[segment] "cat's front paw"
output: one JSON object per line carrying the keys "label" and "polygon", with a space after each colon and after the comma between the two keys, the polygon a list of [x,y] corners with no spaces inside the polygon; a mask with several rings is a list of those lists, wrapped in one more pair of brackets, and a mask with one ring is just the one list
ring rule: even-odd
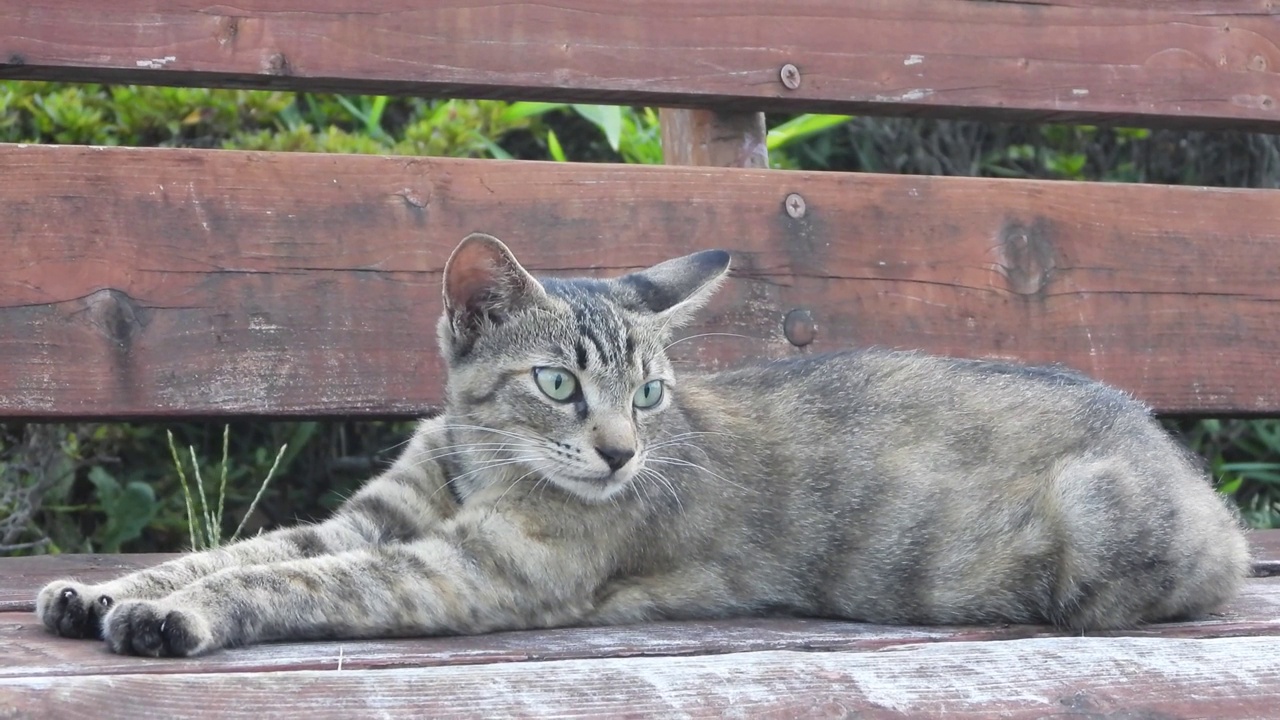
{"label": "cat's front paw", "polygon": [[216,648],[208,622],[192,609],[177,609],[165,603],[142,600],[122,601],[107,614],[104,621],[103,639],[114,653],[160,657],[164,656],[183,657],[201,654]]}
{"label": "cat's front paw", "polygon": [[64,637],[81,639],[88,638],[97,639],[101,637],[102,619],[115,604],[113,597],[94,587],[68,580],[61,580],[46,585],[36,598],[36,614],[50,630]]}

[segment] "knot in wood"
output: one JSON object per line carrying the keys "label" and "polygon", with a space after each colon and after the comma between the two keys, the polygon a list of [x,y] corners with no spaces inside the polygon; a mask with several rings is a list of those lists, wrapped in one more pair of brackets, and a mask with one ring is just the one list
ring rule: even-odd
{"label": "knot in wood", "polygon": [[124,292],[114,289],[103,289],[95,292],[84,298],[84,318],[111,340],[118,349],[127,351],[132,347],[134,339],[144,329],[143,310]]}
{"label": "knot in wood", "polygon": [[1017,294],[1030,295],[1039,293],[1048,283],[1056,266],[1050,223],[1044,218],[1038,218],[1029,224],[1014,220],[1007,223],[1001,232],[999,249],[1000,261],[998,270],[1004,277],[1009,290]]}
{"label": "knot in wood", "polygon": [[817,328],[810,312],[806,309],[798,308],[790,311],[784,318],[783,327],[786,338],[793,346],[802,347],[809,345],[815,340]]}

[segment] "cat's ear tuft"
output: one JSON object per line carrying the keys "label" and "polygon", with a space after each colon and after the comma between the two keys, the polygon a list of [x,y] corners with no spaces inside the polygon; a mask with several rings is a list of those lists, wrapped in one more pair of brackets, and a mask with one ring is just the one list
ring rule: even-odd
{"label": "cat's ear tuft", "polygon": [[618,278],[618,284],[627,289],[642,309],[659,317],[669,329],[678,327],[690,321],[694,313],[705,304],[726,276],[730,265],[730,254],[722,250],[707,250],[663,262],[650,268]]}
{"label": "cat's ear tuft", "polygon": [[472,340],[477,332],[487,324],[500,325],[511,312],[545,298],[545,291],[539,282],[523,268],[504,243],[492,236],[479,232],[468,235],[455,249],[445,265],[443,295],[446,320],[455,344]]}

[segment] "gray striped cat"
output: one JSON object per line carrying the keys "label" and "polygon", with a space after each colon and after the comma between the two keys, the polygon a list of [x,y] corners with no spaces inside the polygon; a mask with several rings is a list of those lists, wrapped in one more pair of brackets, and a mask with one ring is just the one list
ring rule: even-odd
{"label": "gray striped cat", "polygon": [[403,455],[325,522],[279,530],[216,550],[193,554],[98,586],[54,581],[39,594],[37,612],[49,629],[69,637],[103,637],[115,653],[182,656],[267,640],[479,633],[505,629],[780,613],[886,623],[1044,623],[1074,630],[1117,628],[1205,614],[1233,596],[1248,572],[1248,552],[1239,522],[1193,459],[1129,396],[1068,371],[875,350],[810,356],[711,373],[676,372],[665,351],[674,330],[687,322],[727,274],[729,254],[707,250],[612,280],[536,279],[493,237],[477,234],[465,239],[446,264],[439,341],[448,369],[445,412],[422,423]]}

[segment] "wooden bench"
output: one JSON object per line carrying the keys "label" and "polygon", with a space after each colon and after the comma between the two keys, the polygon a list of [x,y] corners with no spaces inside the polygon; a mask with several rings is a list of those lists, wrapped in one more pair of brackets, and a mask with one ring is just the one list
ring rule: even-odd
{"label": "wooden bench", "polygon": [[[871,344],[1069,364],[1132,392],[1165,414],[1280,414],[1280,191],[770,171],[766,166],[762,111],[851,113],[1280,131],[1280,10],[1256,0],[1044,0],[1036,3],[957,0],[747,0],[492,2],[417,0],[250,1],[209,6],[175,0],[0,1],[0,78],[261,88],[663,105],[666,167],[113,148],[1,146],[0,417],[23,419],[415,416],[439,403],[441,367],[434,344],[441,266],[456,241],[474,229],[502,236],[536,272],[613,274],[706,246],[734,248],[736,275],[692,332],[722,332],[674,347],[683,359],[716,366],[748,354],[784,355]],[[482,637],[265,645],[182,662],[113,656],[103,646],[48,636],[31,613],[35,590],[53,577],[103,578],[164,559],[156,556],[67,556],[0,559],[0,717],[237,715],[263,717],[295,710],[313,717],[481,715],[887,716],[891,715],[1273,717],[1280,703],[1280,534],[1255,532],[1256,576],[1236,603],[1211,619],[1078,637],[1038,627],[886,627],[815,620],[766,619],[494,634]]]}

